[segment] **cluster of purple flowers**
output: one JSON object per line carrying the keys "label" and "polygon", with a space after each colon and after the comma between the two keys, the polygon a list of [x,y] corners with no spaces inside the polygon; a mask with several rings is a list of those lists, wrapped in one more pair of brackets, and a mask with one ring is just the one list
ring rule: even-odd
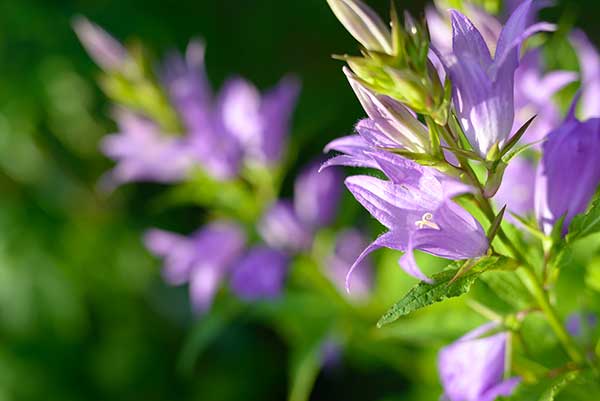
{"label": "cluster of purple flowers", "polygon": [[[159,69],[160,87],[180,121],[180,132],[171,132],[142,110],[121,105],[115,109],[114,116],[120,131],[106,137],[101,145],[104,153],[118,163],[103,181],[110,188],[127,182],[140,181],[175,183],[186,180],[195,169],[200,169],[218,182],[239,179],[243,167],[270,169],[280,165],[285,152],[291,116],[299,90],[298,80],[287,76],[274,88],[262,95],[251,83],[239,77],[229,79],[217,96],[213,95],[205,71],[205,46],[199,41],[191,41],[184,55],[173,51]],[[341,191],[341,172],[335,168],[319,174],[319,163],[312,163],[304,168],[295,181],[294,200],[279,200],[272,203],[254,227],[245,227],[235,219],[218,218],[188,236],[157,229],[148,230],[144,238],[146,246],[153,254],[164,259],[163,276],[168,283],[174,285],[189,284],[192,308],[199,313],[207,311],[223,282],[228,282],[231,289],[241,300],[252,301],[277,297],[282,291],[290,262],[294,255],[310,250],[317,230],[330,224],[335,218]],[[136,79],[135,60],[125,47],[99,27],[80,17],[75,23],[75,29],[83,45],[95,61],[107,74]],[[336,285],[342,285],[346,267],[358,254],[362,238],[358,232],[348,231],[341,234],[324,271]],[[368,267],[362,277],[359,294],[367,294],[370,286]],[[249,232],[257,231],[261,241],[252,244]]]}
{"label": "cluster of purple flowers", "polygon": [[[577,73],[569,71],[544,72],[540,49],[522,49],[525,40],[534,34],[555,30],[553,25],[537,21],[538,11],[547,3],[530,0],[510,3],[505,23],[466,1],[463,12],[430,8],[427,12],[428,27],[420,27],[408,16],[405,20],[407,34],[401,32],[393,9],[391,31],[375,13],[359,0],[329,0],[329,4],[340,21],[362,46],[364,58],[346,57],[349,65],[344,71],[368,118],[358,122],[355,135],[334,140],[326,149],[340,152],[323,166],[342,165],[377,169],[385,179],[364,175],[347,177],[346,186],[367,211],[386,227],[387,231],[366,248],[349,271],[348,280],[363,256],[383,246],[405,252],[398,263],[409,274],[426,282],[432,282],[416,265],[412,251],[417,250],[451,260],[478,259],[489,251],[490,241],[480,223],[453,199],[467,193],[492,199],[496,204],[525,219],[534,213],[542,234],[549,235],[557,222],[563,221],[562,234],[566,234],[570,221],[578,214],[585,212],[600,182],[600,165],[595,157],[600,151],[600,132],[597,90],[600,79],[600,56],[582,32],[576,32],[571,39],[580,59],[582,88],[565,119],[552,96],[580,78]],[[496,324],[478,328],[440,352],[439,367],[446,398],[451,401],[480,401],[510,395],[519,382],[518,378],[504,380],[507,333]],[[422,82],[444,82],[453,90],[449,99],[449,120],[422,110],[419,95]],[[414,59],[404,62],[403,52],[411,52],[396,46],[431,37],[425,70]],[[490,187],[464,172],[452,171],[464,167],[460,158],[472,160],[487,168]],[[414,92],[414,101],[407,95],[398,96],[396,88]],[[457,125],[469,146],[465,148],[456,132]],[[580,97],[582,121],[575,116]],[[437,139],[433,128],[447,133]],[[530,144],[521,147],[518,142]],[[420,80],[410,78],[416,74]]]}
{"label": "cluster of purple flowers", "polygon": [[[217,180],[227,180],[236,177],[244,163],[272,166],[280,161],[284,151],[291,116],[299,90],[299,84],[294,77],[286,77],[274,88],[263,95],[249,82],[239,77],[228,80],[218,95],[213,94],[205,72],[205,45],[198,40],[190,42],[184,56],[172,51],[158,72],[162,87],[182,124],[181,132],[169,132],[156,121],[134,109],[121,107],[113,114],[119,129],[117,133],[107,136],[102,147],[105,153],[116,161],[117,165],[108,178],[113,185],[135,181],[178,182],[186,178],[191,169],[200,168]],[[74,25],[81,41],[95,62],[109,73],[126,76],[131,75],[133,58],[121,44],[99,27],[80,17]]]}

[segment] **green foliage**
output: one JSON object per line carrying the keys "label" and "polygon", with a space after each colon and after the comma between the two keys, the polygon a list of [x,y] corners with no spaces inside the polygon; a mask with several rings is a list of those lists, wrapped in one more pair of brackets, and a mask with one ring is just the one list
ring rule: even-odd
{"label": "green foliage", "polygon": [[590,208],[589,211],[583,214],[576,216],[572,221],[569,228],[569,233],[567,236],[567,241],[572,242],[598,232],[600,232],[600,199],[594,202]]}
{"label": "green foliage", "polygon": [[406,295],[386,312],[377,323],[378,327],[391,323],[412,312],[435,303],[443,301],[447,299],[460,296],[468,292],[473,284],[483,272],[490,270],[496,270],[511,269],[516,267],[514,261],[505,257],[494,257],[481,258],[467,273],[457,276],[461,269],[459,263],[453,263],[445,270],[432,276],[433,284],[422,282],[413,287]]}

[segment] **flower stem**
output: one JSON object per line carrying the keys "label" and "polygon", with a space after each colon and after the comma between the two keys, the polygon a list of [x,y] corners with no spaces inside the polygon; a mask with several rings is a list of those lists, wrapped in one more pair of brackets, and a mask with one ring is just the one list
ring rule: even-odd
{"label": "flower stem", "polygon": [[[580,364],[585,363],[585,358],[577,345],[566,330],[557,313],[550,303],[548,296],[535,272],[535,269],[528,259],[508,237],[501,226],[498,229],[497,236],[508,249],[512,253],[513,257],[521,263],[522,267],[516,272],[527,287],[531,294],[538,304],[552,330],[573,362]],[[458,160],[468,182],[470,184],[477,188],[478,192],[475,197],[478,205],[489,221],[493,223],[496,217],[490,201],[485,195],[484,187],[478,179],[468,160],[457,153],[454,153]],[[444,139],[456,147],[457,143],[453,140],[448,124],[444,129]]]}
{"label": "flower stem", "polygon": [[[517,273],[528,289],[538,304],[547,321],[569,356],[575,363],[579,364],[583,363],[585,359],[579,348],[573,340],[566,330],[557,313],[550,303],[548,296],[535,272],[535,270],[528,260],[512,242],[500,227],[498,231],[498,236],[502,242],[511,252],[515,258],[521,262],[522,268],[517,271]],[[494,214],[490,204],[489,200],[485,198],[479,203],[483,205],[482,210],[492,222],[494,218]]]}

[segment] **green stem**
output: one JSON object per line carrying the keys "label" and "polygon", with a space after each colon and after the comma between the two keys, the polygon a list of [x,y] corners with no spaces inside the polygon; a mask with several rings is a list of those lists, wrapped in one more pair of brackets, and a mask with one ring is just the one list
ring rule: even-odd
{"label": "green stem", "polygon": [[[534,268],[525,256],[512,242],[500,226],[497,235],[500,240],[510,251],[515,259],[521,262],[522,268],[517,271],[520,277],[524,282],[544,314],[548,323],[561,343],[566,352],[573,361],[578,364],[585,362],[585,358],[579,348],[568,333],[555,310],[552,306],[548,298],[547,294],[537,276]],[[495,215],[489,199],[484,196],[484,189],[482,185],[479,181],[468,160],[455,153],[461,167],[469,181],[479,190],[475,197],[480,208],[491,224],[495,219]],[[446,131],[445,139],[448,141],[453,141],[449,131],[449,127],[444,127]]]}
{"label": "green stem", "polygon": [[[522,263],[522,268],[517,271],[522,281],[524,282],[544,314],[548,323],[561,343],[563,347],[569,356],[575,363],[579,364],[583,363],[585,359],[579,348],[568,333],[555,310],[552,306],[549,300],[546,292],[537,276],[533,267],[528,260],[512,242],[500,226],[497,235],[505,246],[510,250],[514,257]],[[494,221],[495,215],[488,199],[481,196],[478,200],[482,210],[486,215],[490,222]]]}
{"label": "green stem", "polygon": [[584,362],[585,358],[561,321],[555,310],[550,303],[546,292],[543,288],[535,272],[529,266],[523,266],[523,269],[519,269],[517,273],[526,285],[540,307],[545,316],[548,323],[563,346],[566,352],[575,363],[580,364]]}

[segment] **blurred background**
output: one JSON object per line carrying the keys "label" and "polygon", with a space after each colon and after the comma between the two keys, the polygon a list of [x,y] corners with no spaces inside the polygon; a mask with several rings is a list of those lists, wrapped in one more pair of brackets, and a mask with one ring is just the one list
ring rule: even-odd
{"label": "blurred background", "polygon": [[[208,74],[215,88],[227,77],[238,73],[265,89],[289,71],[302,79],[302,92],[293,123],[294,170],[316,156],[330,139],[348,133],[363,114],[341,71],[341,63],[330,58],[331,53],[356,52],[356,44],[336,20],[324,0],[281,1],[267,0],[196,1],[122,0],[75,1],[44,0],[2,0],[0,10],[0,400],[285,400],[289,378],[286,369],[290,355],[280,338],[266,326],[242,319],[229,324],[193,364],[193,369],[180,369],[182,348],[196,321],[189,311],[186,290],[168,287],[160,278],[160,262],[150,256],[141,243],[141,233],[152,225],[189,233],[203,222],[202,210],[194,207],[163,208],[151,200],[166,189],[159,185],[126,185],[108,196],[97,191],[98,178],[112,165],[98,150],[99,139],[116,128],[109,118],[110,107],[95,83],[99,71],[80,45],[70,26],[73,16],[84,15],[122,40],[141,40],[158,58],[171,48],[183,49],[191,37],[203,37],[207,44]],[[337,369],[324,371],[317,379],[312,400],[401,400],[410,389],[410,378],[375,362],[355,364],[349,361]],[[600,5],[596,0],[561,1],[544,15],[555,22],[559,14],[583,28],[596,43],[600,37]],[[419,15],[425,2],[406,0],[399,5]],[[373,0],[368,2],[387,16],[388,0]],[[283,189],[291,193],[293,173]]]}

